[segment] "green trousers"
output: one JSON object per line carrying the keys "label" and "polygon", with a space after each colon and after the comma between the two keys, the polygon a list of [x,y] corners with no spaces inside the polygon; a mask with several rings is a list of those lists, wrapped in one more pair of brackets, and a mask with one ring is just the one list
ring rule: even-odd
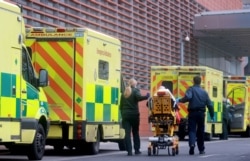
{"label": "green trousers", "polygon": [[137,151],[141,150],[140,149],[140,142],[139,129],[140,119],[139,114],[134,114],[136,115],[122,116],[122,123],[123,127],[125,130],[125,140],[126,148],[127,152],[132,154],[132,150],[131,135],[131,131],[132,133],[134,146],[134,150]]}

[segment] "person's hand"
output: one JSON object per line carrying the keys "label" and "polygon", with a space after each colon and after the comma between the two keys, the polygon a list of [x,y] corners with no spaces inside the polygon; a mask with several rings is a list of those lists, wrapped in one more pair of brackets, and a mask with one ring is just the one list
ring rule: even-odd
{"label": "person's hand", "polygon": [[211,117],[211,122],[214,122],[214,117]]}
{"label": "person's hand", "polygon": [[147,93],[146,96],[148,99],[150,97],[150,93]]}

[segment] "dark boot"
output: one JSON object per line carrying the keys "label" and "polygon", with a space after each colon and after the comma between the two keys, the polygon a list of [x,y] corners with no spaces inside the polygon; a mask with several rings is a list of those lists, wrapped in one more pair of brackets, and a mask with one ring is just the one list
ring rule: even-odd
{"label": "dark boot", "polygon": [[137,150],[135,151],[135,155],[137,155],[141,154],[141,151]]}
{"label": "dark boot", "polygon": [[190,146],[189,155],[194,155],[194,150],[195,146],[193,145]]}

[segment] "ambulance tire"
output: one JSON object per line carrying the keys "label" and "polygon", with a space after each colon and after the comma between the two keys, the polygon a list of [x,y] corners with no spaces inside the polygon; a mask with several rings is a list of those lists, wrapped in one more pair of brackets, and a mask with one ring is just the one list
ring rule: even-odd
{"label": "ambulance tire", "polygon": [[99,153],[100,143],[100,132],[101,131],[97,130],[97,136],[96,134],[97,139],[96,137],[96,142],[91,142],[87,143],[87,147],[89,147],[88,152],[89,155],[95,155]]}
{"label": "ambulance tire", "polygon": [[39,123],[37,127],[36,133],[35,136],[33,143],[29,146],[29,150],[27,155],[29,160],[41,160],[43,157],[45,150],[45,145],[46,137],[45,132],[43,126]]}

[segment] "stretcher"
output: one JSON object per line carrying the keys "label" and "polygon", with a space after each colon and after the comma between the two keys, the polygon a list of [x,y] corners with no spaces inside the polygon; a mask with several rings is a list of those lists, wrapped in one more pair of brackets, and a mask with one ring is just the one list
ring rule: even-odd
{"label": "stretcher", "polygon": [[152,101],[150,106],[149,107],[149,122],[151,125],[153,129],[154,135],[151,137],[149,137],[148,156],[154,155],[158,155],[160,149],[167,149],[168,153],[168,155],[170,155],[174,156],[179,154],[179,141],[178,137],[174,132],[178,126],[177,115],[178,109],[175,109],[172,104],[173,104],[172,98],[170,93],[157,93],[157,95],[152,97]]}

